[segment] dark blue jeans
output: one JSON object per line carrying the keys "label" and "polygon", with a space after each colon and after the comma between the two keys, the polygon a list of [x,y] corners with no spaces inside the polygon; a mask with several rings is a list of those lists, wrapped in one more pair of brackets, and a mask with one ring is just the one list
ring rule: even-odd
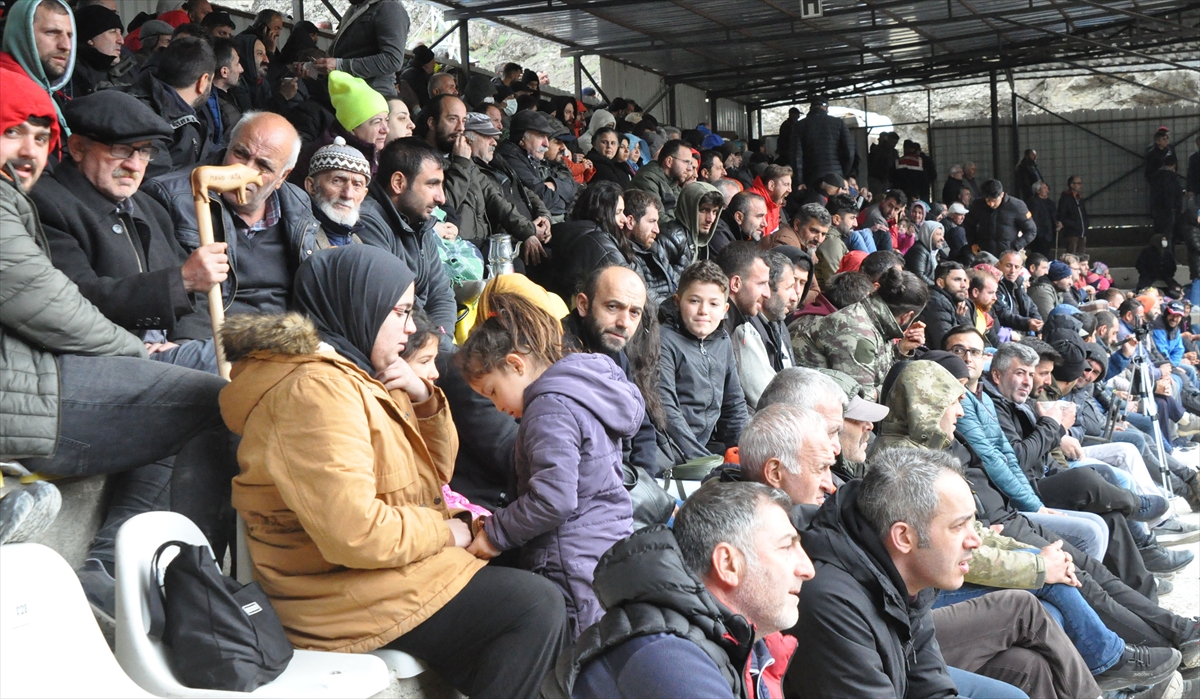
{"label": "dark blue jeans", "polygon": [[[1094,676],[1114,666],[1124,652],[1125,644],[1120,637],[1107,628],[1076,588],[1063,584],[1052,584],[1030,591],[1039,598],[1046,609],[1059,623],[1078,651]],[[941,591],[932,608],[938,608],[975,598],[999,590],[967,583],[955,591]]]}
{"label": "dark blue jeans", "polygon": [[947,672],[957,687],[959,696],[969,699],[1029,699],[1028,695],[1020,689],[1014,686],[998,680],[956,668],[947,666]]}
{"label": "dark blue jeans", "polygon": [[208,538],[215,550],[223,550],[228,538],[225,514],[230,508],[231,479],[238,472],[232,436],[221,419],[217,398],[226,381],[217,376],[165,363],[125,357],[94,357],[63,355],[58,358],[60,385],[60,434],[56,453],[52,457],[24,460],[24,465],[32,471],[63,477],[120,474],[106,518],[93,540],[89,556],[112,563],[115,538],[120,525],[137,514],[168,507],[192,519]]}

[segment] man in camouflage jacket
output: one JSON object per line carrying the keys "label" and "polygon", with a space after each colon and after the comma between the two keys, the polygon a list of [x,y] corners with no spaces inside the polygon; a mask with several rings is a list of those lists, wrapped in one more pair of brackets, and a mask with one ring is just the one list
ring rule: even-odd
{"label": "man in camouflage jacket", "polygon": [[885,378],[892,366],[897,360],[911,356],[911,350],[906,353],[901,350],[901,345],[892,341],[902,339],[904,334],[891,310],[877,295],[873,294],[862,301],[844,308],[805,326],[792,336],[793,358],[797,366],[834,369],[850,376],[866,389],[866,397],[870,400],[877,400]]}

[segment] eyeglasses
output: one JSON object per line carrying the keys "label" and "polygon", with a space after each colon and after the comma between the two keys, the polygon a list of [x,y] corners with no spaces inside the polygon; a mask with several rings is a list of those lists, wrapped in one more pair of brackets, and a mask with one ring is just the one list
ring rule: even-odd
{"label": "eyeglasses", "polygon": [[395,307],[393,311],[405,325],[412,316],[414,309],[412,308],[407,308]]}
{"label": "eyeglasses", "polygon": [[960,358],[965,359],[969,357],[977,359],[984,354],[983,350],[957,346],[949,349],[949,351]]}
{"label": "eyeglasses", "polygon": [[121,160],[127,160],[133,158],[135,153],[144,162],[152,162],[155,158],[154,153],[155,149],[153,145],[148,145],[136,148],[128,144],[112,144],[110,147],[110,155],[115,158]]}

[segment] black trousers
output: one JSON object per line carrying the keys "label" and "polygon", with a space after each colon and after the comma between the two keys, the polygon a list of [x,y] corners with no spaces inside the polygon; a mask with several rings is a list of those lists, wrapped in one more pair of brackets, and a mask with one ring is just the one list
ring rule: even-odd
{"label": "black trousers", "polygon": [[[1126,643],[1159,647],[1176,647],[1194,632],[1195,622],[1177,615],[1157,605],[1155,593],[1146,595],[1128,586],[1107,569],[1103,564],[1064,541],[1062,548],[1071,555],[1077,568],[1077,576],[1082,585],[1080,592],[1100,617],[1108,628],[1119,635]],[[1039,548],[1062,538],[1021,516],[1006,523],[1002,534]]]}
{"label": "black trousers", "polygon": [[464,589],[431,617],[387,646],[414,656],[425,662],[447,683],[472,699],[538,697],[542,681],[569,643],[564,599],[560,591],[546,579],[527,571],[489,565],[477,572]]}
{"label": "black trousers", "polygon": [[1140,507],[1140,499],[1133,493],[1110,483],[1094,470],[1085,466],[1075,468],[1063,469],[1053,475],[1040,479],[1036,485],[1038,492],[1047,507],[1073,510],[1101,514],[1114,511],[1126,515],[1133,513]]}

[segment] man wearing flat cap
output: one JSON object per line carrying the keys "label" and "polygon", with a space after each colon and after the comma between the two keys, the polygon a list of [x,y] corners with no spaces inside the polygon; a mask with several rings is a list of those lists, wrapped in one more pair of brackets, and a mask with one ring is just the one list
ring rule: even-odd
{"label": "man wearing flat cap", "polygon": [[[495,188],[511,208],[511,213],[504,207],[496,206],[501,215],[494,219],[490,207],[488,213],[491,224],[490,233],[507,233],[522,241],[533,237],[537,243],[549,241],[551,222],[551,213],[541,199],[524,185],[504,159],[495,157],[499,137],[503,134],[486,114],[472,112],[467,114],[467,120],[464,127],[466,140],[471,144],[473,162],[485,176],[485,189],[493,189],[488,181],[495,183]],[[489,201],[493,198],[486,196]]]}
{"label": "man wearing flat cap", "polygon": [[215,243],[186,254],[177,241],[170,215],[159,203],[138,190],[157,145],[171,138],[173,132],[169,124],[134,96],[114,90],[103,90],[68,102],[64,115],[72,132],[68,142],[70,155],[51,177],[44,177],[31,192],[45,230],[54,265],[67,275],[106,317],[143,339],[153,359],[216,373],[210,322],[201,296],[226,279],[229,267],[224,243]]}
{"label": "man wearing flat cap", "polygon": [[565,216],[572,203],[558,189],[544,160],[549,147],[549,139],[554,129],[547,115],[539,111],[526,110],[515,114],[510,123],[510,138],[497,146],[497,155],[505,161],[521,182],[542,200],[553,216],[560,217]]}

